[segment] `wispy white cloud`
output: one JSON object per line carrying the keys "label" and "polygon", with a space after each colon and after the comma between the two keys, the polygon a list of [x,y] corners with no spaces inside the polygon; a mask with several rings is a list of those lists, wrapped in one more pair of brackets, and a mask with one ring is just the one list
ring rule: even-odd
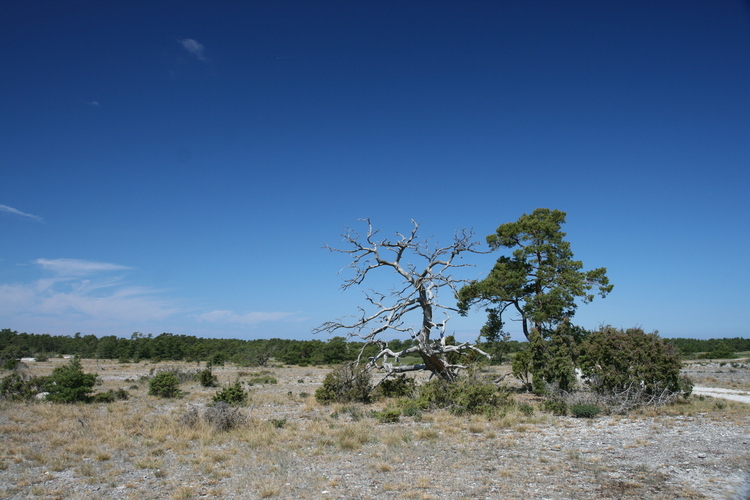
{"label": "wispy white cloud", "polygon": [[122,277],[114,277],[106,272],[123,271],[133,269],[123,265],[74,259],[36,259],[35,263],[53,275],[30,283],[0,284],[0,319],[28,322],[46,321],[53,325],[81,325],[73,328],[80,330],[85,325],[99,325],[164,320],[180,311],[171,301],[160,297],[158,291],[133,285],[124,281]]}
{"label": "wispy white cloud", "polygon": [[84,276],[109,271],[119,271],[132,270],[133,268],[121,265],[115,264],[74,259],[48,259],[40,258],[33,262],[43,267],[46,270],[50,271],[60,276]]}
{"label": "wispy white cloud", "polygon": [[124,287],[107,294],[95,294],[88,290],[65,286],[58,283],[54,286],[39,287],[36,282],[31,284],[22,284],[0,285],[0,317],[39,316],[56,318],[63,322],[79,319],[92,319],[104,322],[122,322],[162,320],[177,312],[177,308],[171,306],[165,301],[154,299],[151,293],[135,287]]}
{"label": "wispy white cloud", "polygon": [[300,313],[283,311],[236,313],[230,310],[215,310],[203,313],[186,306],[186,300],[170,297],[165,291],[136,285],[127,278],[133,268],[119,264],[78,259],[58,259],[38,258],[31,263],[44,273],[39,279],[20,283],[0,283],[0,321],[6,325],[16,325],[28,331],[43,331],[66,334],[77,331],[86,331],[98,334],[125,334],[131,331],[147,331],[159,329],[159,325],[181,325],[191,331],[200,323],[210,325],[210,329],[233,329],[244,330],[258,325],[279,322],[299,322],[307,320]]}
{"label": "wispy white cloud", "polygon": [[206,60],[205,55],[204,45],[191,38],[187,38],[178,40],[185,49],[199,60],[204,61]]}
{"label": "wispy white cloud", "polygon": [[0,205],[0,212],[8,213],[24,217],[30,218],[34,220],[40,221],[44,220],[41,217],[23,212],[14,208],[4,205]]}
{"label": "wispy white cloud", "polygon": [[252,312],[241,315],[228,310],[216,310],[210,312],[198,315],[197,318],[200,321],[205,321],[217,323],[230,323],[248,325],[255,325],[261,323],[293,319],[298,313],[282,312]]}

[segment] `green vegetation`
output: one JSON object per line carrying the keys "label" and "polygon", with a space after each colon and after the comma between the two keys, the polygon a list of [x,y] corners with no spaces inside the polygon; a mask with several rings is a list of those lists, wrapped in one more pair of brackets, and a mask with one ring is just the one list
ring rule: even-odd
{"label": "green vegetation", "polygon": [[251,386],[260,384],[261,385],[277,384],[278,380],[270,374],[261,374],[251,377],[247,382],[249,386]]}
{"label": "green vegetation", "polygon": [[[44,352],[51,357],[58,357],[64,354],[73,355],[83,359],[113,359],[137,362],[143,360],[156,361],[210,361],[215,358],[224,359],[242,366],[263,366],[270,360],[293,365],[315,365],[336,364],[353,361],[363,346],[363,342],[344,341],[343,337],[333,337],[326,342],[319,340],[258,339],[254,340],[224,339],[207,339],[184,335],[165,333],[156,336],[135,334],[129,338],[110,336],[98,338],[93,335],[56,336],[45,334],[21,333],[3,328],[0,332],[0,368],[10,371],[22,357],[33,357],[38,353]],[[665,339],[676,346],[681,356],[691,358],[698,357],[707,358],[722,350],[722,343],[730,347],[732,353],[750,352],[750,339],[736,337],[721,339],[695,339],[679,338]],[[502,349],[503,355],[512,358],[515,353],[528,349],[530,343],[512,340],[500,341],[494,346],[489,342],[480,342],[476,346],[490,353],[494,348]],[[411,339],[401,340],[396,339],[388,341],[389,349],[399,351],[413,345]],[[419,357],[403,357],[402,362],[406,364],[420,362]],[[377,347],[373,346],[365,352],[365,356],[376,354]],[[99,350],[100,343],[106,347]]]}
{"label": "green vegetation", "polygon": [[[106,336],[99,338],[93,335],[56,336],[45,334],[21,333],[3,328],[0,332],[0,367],[24,357],[33,357],[41,353],[51,357],[67,354],[89,359],[115,359],[123,362],[147,360],[154,362],[165,361],[203,361],[216,365],[231,362],[241,366],[264,366],[272,359],[277,362],[302,366],[339,364],[355,360],[365,343],[348,341],[343,337],[332,337],[327,341],[317,340],[259,339],[253,340],[200,338],[192,336],[165,333],[155,336],[135,333],[129,338],[119,338],[115,336]],[[397,340],[388,341],[392,349],[399,350],[412,346],[412,340]],[[364,353],[368,356],[376,354],[377,346],[369,346]]]}
{"label": "green vegetation", "polygon": [[248,399],[248,393],[243,389],[239,380],[236,380],[233,384],[226,387],[216,393],[213,398],[213,402],[216,403],[222,402],[231,405],[245,405]]}
{"label": "green vegetation", "polygon": [[29,376],[17,370],[13,370],[10,374],[4,377],[0,381],[0,398],[13,401],[30,400],[43,391],[46,381],[44,377],[35,377]]}
{"label": "green vegetation", "polygon": [[589,404],[574,404],[569,407],[571,415],[577,418],[593,418],[597,416],[600,412],[600,408],[598,406]]}
{"label": "green vegetation", "polygon": [[199,382],[202,387],[214,387],[216,383],[216,377],[212,374],[211,366],[198,373],[198,378]]}
{"label": "green vegetation", "polygon": [[629,390],[637,389],[645,397],[652,397],[664,392],[678,394],[691,392],[692,384],[680,375],[681,361],[676,349],[672,344],[663,340],[655,333],[647,334],[638,328],[623,330],[607,326],[589,334],[581,347],[580,366],[591,387],[595,392],[603,394],[622,393]]}
{"label": "green vegetation", "polygon": [[673,338],[669,341],[676,346],[683,357],[710,359],[733,358],[736,352],[737,353],[750,351],[750,338],[736,338],[712,339],[706,339]]}
{"label": "green vegetation", "polygon": [[64,403],[85,402],[89,401],[91,393],[96,382],[97,374],[85,374],[78,359],[74,358],[66,365],[54,368],[53,372],[46,380],[44,385],[45,389],[48,393],[47,400],[54,402]]}
{"label": "green vegetation", "polygon": [[482,381],[469,376],[460,378],[456,383],[449,383],[442,379],[434,379],[420,386],[416,400],[418,406],[423,409],[446,409],[455,414],[484,414],[491,417],[500,408],[510,405],[512,401],[510,394],[491,383]]}
{"label": "green vegetation", "polygon": [[574,372],[575,348],[583,330],[569,323],[577,307],[577,300],[587,303],[593,300],[596,292],[604,298],[613,288],[603,267],[584,272],[582,262],[573,260],[573,254],[561,228],[565,221],[565,212],[538,207],[530,214],[525,214],[516,221],[500,225],[494,234],[487,236],[487,242],[492,250],[513,249],[511,256],[503,255],[498,259],[486,279],[471,282],[457,292],[459,312],[465,316],[473,305],[485,306],[489,319],[480,334],[491,344],[506,336],[501,332],[504,325],[503,315],[508,312],[518,316],[526,339],[531,343],[530,359],[524,369],[533,376],[531,382],[537,392],[544,392],[546,384],[552,384],[563,390],[570,390],[575,382]]}
{"label": "green vegetation", "polygon": [[335,403],[358,402],[367,403],[371,401],[371,394],[373,387],[369,370],[366,366],[357,365],[353,363],[348,363],[328,373],[325,378],[321,387],[318,388],[315,393],[315,398],[319,403],[326,404]]}
{"label": "green vegetation", "polygon": [[179,388],[180,382],[179,378],[172,371],[166,371],[155,374],[149,381],[149,389],[148,394],[159,397],[172,398],[180,396],[182,393]]}

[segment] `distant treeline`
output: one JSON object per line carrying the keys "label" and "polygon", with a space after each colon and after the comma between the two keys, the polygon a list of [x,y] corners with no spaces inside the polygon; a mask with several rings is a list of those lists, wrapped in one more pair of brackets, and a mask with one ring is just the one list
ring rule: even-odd
{"label": "distant treeline", "polygon": [[715,358],[730,357],[723,354],[733,354],[737,352],[745,352],[750,351],[750,338],[744,338],[734,337],[736,338],[712,339],[707,339],[675,338],[669,339],[680,351],[685,357],[698,353],[709,355],[703,357]]}
{"label": "distant treeline", "polygon": [[[156,336],[135,333],[129,338],[110,336],[99,337],[77,333],[72,336],[21,333],[4,328],[0,333],[0,360],[15,359],[26,357],[52,357],[66,354],[91,359],[111,359],[136,362],[140,360],[161,361],[202,361],[220,364],[231,362],[246,366],[261,366],[270,360],[287,364],[306,365],[321,365],[342,363],[355,360],[363,346],[361,342],[349,341],[343,337],[334,337],[325,341],[318,339],[309,340],[267,339],[248,340],[203,338],[165,333]],[[696,353],[717,353],[750,351],[750,339],[735,338],[702,340],[677,338],[671,340],[684,356]],[[527,348],[527,342],[509,341],[503,344],[501,351],[507,355]],[[395,352],[411,346],[412,340],[389,340],[389,348]],[[365,351],[365,357],[375,355],[378,349],[374,344]]]}
{"label": "distant treeline", "polygon": [[[364,344],[360,342],[349,341],[343,337],[334,337],[325,341],[318,339],[309,340],[267,339],[250,340],[199,338],[193,336],[164,333],[156,336],[135,333],[129,338],[110,336],[99,337],[77,333],[72,336],[21,333],[4,328],[0,333],[0,360],[15,359],[26,357],[46,358],[66,354],[91,359],[113,359],[136,362],[140,360],[161,361],[203,361],[219,364],[231,362],[246,366],[261,366],[271,359],[277,362],[300,365],[319,365],[336,364],[355,360]],[[411,339],[403,341],[396,339],[388,342],[389,348],[395,352],[410,347],[412,343]],[[365,352],[365,356],[374,356],[378,351],[378,347],[371,344]],[[510,342],[509,351],[519,350],[519,342]]]}

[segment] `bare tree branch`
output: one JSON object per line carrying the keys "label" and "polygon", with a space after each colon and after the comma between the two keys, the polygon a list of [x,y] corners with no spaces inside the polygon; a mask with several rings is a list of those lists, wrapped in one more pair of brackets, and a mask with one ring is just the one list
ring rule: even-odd
{"label": "bare tree branch", "polygon": [[[445,345],[446,324],[450,317],[448,313],[457,310],[455,306],[440,304],[438,296],[440,289],[447,288],[452,299],[460,286],[470,281],[465,279],[457,279],[450,275],[450,270],[470,265],[458,262],[463,253],[484,253],[476,250],[478,242],[471,241],[474,233],[465,229],[456,233],[452,244],[444,247],[434,246],[418,237],[419,224],[413,220],[410,233],[395,233],[396,239],[381,238],[368,219],[362,219],[367,225],[367,233],[362,235],[348,227],[342,236],[347,247],[343,249],[325,246],[331,251],[350,255],[352,260],[341,272],[351,270],[353,276],[344,279],[342,286],[344,290],[363,283],[370,273],[381,268],[389,269],[399,277],[400,282],[388,295],[374,291],[365,292],[365,299],[373,313],[359,307],[359,315],[327,322],[314,329],[312,333],[346,331],[349,336],[365,340],[365,347],[377,343],[381,351],[369,361],[370,366],[383,370],[387,375],[417,370],[429,370],[446,380],[453,381],[457,372],[464,366],[447,362],[446,354],[473,351],[489,358],[490,356],[469,343]],[[392,352],[380,337],[388,331],[409,335],[416,344],[399,352]],[[404,366],[398,364],[402,355],[418,353],[424,363]],[[421,314],[420,325],[414,325],[412,311]],[[444,315],[443,321],[434,320],[434,315],[441,310]],[[395,358],[395,364],[388,362],[389,356]],[[432,338],[433,333],[440,334],[437,340]]]}

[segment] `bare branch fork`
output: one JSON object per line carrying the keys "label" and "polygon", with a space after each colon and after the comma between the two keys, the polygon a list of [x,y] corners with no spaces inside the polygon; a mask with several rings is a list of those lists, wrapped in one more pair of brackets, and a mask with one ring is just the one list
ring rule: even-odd
{"label": "bare branch fork", "polygon": [[[456,233],[452,244],[444,247],[432,246],[429,241],[418,238],[419,224],[413,220],[410,233],[396,233],[394,240],[379,238],[369,219],[360,219],[367,224],[367,234],[361,235],[348,227],[342,236],[348,248],[342,249],[326,246],[330,251],[348,254],[353,259],[341,272],[349,269],[353,271],[353,277],[343,279],[342,290],[362,284],[370,272],[382,268],[389,269],[397,274],[400,281],[388,295],[374,291],[364,292],[369,308],[359,307],[359,314],[327,322],[314,329],[312,333],[346,330],[348,336],[360,338],[366,343],[357,359],[360,363],[364,350],[370,345],[379,345],[380,352],[370,359],[368,366],[385,371],[385,376],[410,371],[425,370],[452,382],[463,365],[449,363],[446,354],[473,351],[490,358],[488,354],[468,342],[452,345],[446,345],[446,324],[450,317],[448,313],[458,309],[439,303],[437,294],[441,288],[447,288],[454,297],[459,287],[470,280],[453,278],[448,272],[452,269],[471,265],[457,262],[463,253],[483,253],[476,249],[478,242],[472,242],[473,232],[466,229]],[[380,337],[389,331],[408,334],[416,345],[394,353]],[[400,365],[400,357],[417,353],[422,359],[422,364]],[[410,326],[407,322],[415,311],[422,316],[419,326]],[[444,318],[441,322],[434,319],[435,312],[443,312]],[[440,334],[438,339],[432,339],[433,332]],[[388,362],[392,356],[396,362]]]}

